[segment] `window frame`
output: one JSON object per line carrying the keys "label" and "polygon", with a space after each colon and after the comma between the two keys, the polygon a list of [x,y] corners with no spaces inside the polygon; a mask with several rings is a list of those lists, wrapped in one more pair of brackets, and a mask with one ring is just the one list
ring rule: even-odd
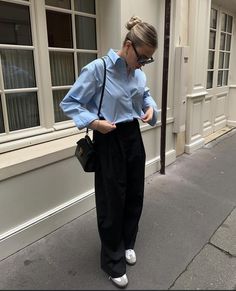
{"label": "window frame", "polygon": [[[98,5],[97,0],[95,0],[96,10],[95,15],[77,11],[72,11],[74,5],[72,5],[71,9],[72,10],[45,5],[45,1],[31,0],[27,1],[19,0],[6,0],[6,2],[25,5],[29,7],[31,31],[32,37],[32,46],[25,46],[0,44],[0,48],[28,49],[33,51],[33,56],[35,72],[36,87],[33,88],[36,93],[37,91],[40,125],[36,127],[22,129],[6,133],[0,133],[0,153],[6,152],[60,138],[80,133],[72,120],[58,122],[54,122],[53,91],[59,88],[69,90],[73,85],[63,86],[52,86],[49,55],[50,51],[66,51],[73,52],[74,56],[73,58],[75,69],[75,81],[79,74],[77,62],[75,55],[80,52],[91,52],[91,50],[77,49],[70,49],[50,47],[48,45],[47,31],[46,14],[46,9],[74,14],[71,21],[73,21],[72,28],[73,34],[75,33],[75,15],[91,16],[95,19],[96,31],[96,39],[97,49],[92,51],[99,56],[99,52],[98,21]],[[1,98],[2,101],[4,124],[7,118],[5,96],[6,90],[0,90]],[[28,88],[26,89],[7,89],[7,93],[12,92],[26,92]],[[3,82],[2,70],[0,70],[0,82]],[[73,35],[73,41],[75,39]]]}
{"label": "window frame", "polygon": [[[41,125],[35,127],[22,129],[15,131],[9,132],[9,128],[7,115],[6,94],[10,93],[31,92],[37,92],[38,99],[39,119],[41,120],[41,113],[42,111],[40,99],[40,92],[38,84],[40,83],[39,77],[37,73],[37,68],[39,68],[39,64],[37,54],[37,43],[35,39],[34,29],[35,25],[32,21],[32,3],[29,1],[24,1],[20,0],[16,1],[8,1],[10,0],[4,2],[23,5],[29,7],[29,11],[31,30],[32,41],[32,45],[20,45],[0,44],[0,49],[8,49],[23,50],[27,50],[32,51],[33,55],[33,63],[35,71],[35,87],[27,88],[8,89],[4,89],[3,73],[0,69],[0,81],[2,85],[3,90],[0,89],[1,98],[3,109],[3,114],[4,122],[6,129],[5,133],[0,133],[0,144],[8,142],[8,141],[29,136],[32,129],[35,131],[35,134],[40,134],[43,130],[43,126]],[[1,56],[0,58],[0,66],[1,64]]]}
{"label": "window frame", "polygon": [[[219,88],[224,88],[229,86],[230,61],[232,53],[233,33],[234,22],[235,20],[234,15],[228,11],[218,7],[214,5],[212,5],[211,9],[213,9],[217,11],[217,18],[216,29],[211,28],[209,24],[209,33],[208,54],[207,71],[206,84],[206,88],[207,90],[211,90]],[[227,32],[227,28],[224,33],[231,36],[231,40],[230,47],[229,51],[223,50],[222,50],[220,46],[222,30],[221,31],[222,23],[222,14],[225,14],[232,17],[232,30],[231,32]],[[219,68],[219,61],[220,53],[222,53],[222,51],[225,57],[225,54],[229,54],[229,64],[228,68],[224,68],[224,59],[223,62],[223,68]],[[222,81],[222,85],[218,87],[218,77],[219,71],[228,72],[227,79],[227,83],[225,86],[223,79],[224,74],[223,72]],[[210,44],[210,34],[211,30],[216,32],[215,47],[214,49],[210,49],[209,42]],[[209,57],[209,53],[210,51],[214,52],[214,64],[213,69],[209,69],[208,67]],[[209,72],[213,72],[213,74],[212,87],[208,87],[208,74]],[[226,41],[225,44],[226,46]]]}
{"label": "window frame", "polygon": [[[97,21],[97,11],[96,14],[91,14],[83,12],[75,11],[74,8],[73,1],[71,1],[71,9],[68,9],[50,6],[49,5],[45,5],[45,11],[47,10],[52,11],[70,14],[72,18],[72,39],[73,45],[72,43],[73,48],[64,48],[54,47],[48,46],[48,52],[60,52],[71,53],[73,54],[74,66],[74,80],[75,78],[75,81],[79,74],[78,63],[78,53],[86,53],[97,54],[98,56],[98,35],[97,26],[98,28]],[[75,19],[76,15],[78,16],[82,16],[89,17],[95,19],[96,29],[97,50],[80,49],[76,48],[76,23]],[[71,121],[63,121],[59,122],[55,122],[53,127],[57,130],[63,129],[71,126]],[[51,91],[63,89],[68,90],[72,87],[72,85],[56,86],[51,85]],[[53,99],[53,93],[52,95],[52,101]],[[96,6],[96,2],[95,0],[95,4]]]}

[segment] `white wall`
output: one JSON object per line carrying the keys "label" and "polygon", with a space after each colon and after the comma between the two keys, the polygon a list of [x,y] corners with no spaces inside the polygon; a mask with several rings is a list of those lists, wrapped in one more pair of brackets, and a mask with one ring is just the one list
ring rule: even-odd
{"label": "white wall", "polygon": [[93,186],[93,175],[83,173],[77,160],[72,157],[48,165],[1,181],[0,186],[0,259],[1,259],[21,248],[49,233],[62,225],[84,213],[94,207]]}
{"label": "white wall", "polygon": [[97,0],[98,26],[98,31],[99,35],[98,40],[98,45],[100,52],[100,57],[107,53],[110,48],[116,49],[120,49],[121,39],[121,29],[120,25],[121,21],[121,2],[116,0]]}

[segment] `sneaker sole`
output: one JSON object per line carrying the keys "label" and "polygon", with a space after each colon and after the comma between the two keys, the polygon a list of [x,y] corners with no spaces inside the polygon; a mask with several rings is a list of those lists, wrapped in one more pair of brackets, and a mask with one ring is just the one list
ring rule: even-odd
{"label": "sneaker sole", "polygon": [[136,263],[137,262],[131,263],[126,260],[126,264],[131,265],[129,266],[134,266]]}
{"label": "sneaker sole", "polygon": [[125,289],[127,287],[128,283],[125,285],[120,285],[114,281],[113,281],[111,277],[109,277],[109,280],[111,280],[112,284],[117,287],[121,289]]}

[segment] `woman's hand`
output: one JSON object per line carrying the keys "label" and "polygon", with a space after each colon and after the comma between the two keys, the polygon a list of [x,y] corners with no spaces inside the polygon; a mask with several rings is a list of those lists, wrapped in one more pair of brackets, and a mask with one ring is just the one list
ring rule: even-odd
{"label": "woman's hand", "polygon": [[93,120],[95,121],[91,122],[89,127],[93,130],[96,130],[103,134],[109,133],[110,132],[114,130],[115,128],[116,130],[116,125],[106,120]]}
{"label": "woman's hand", "polygon": [[153,114],[153,109],[152,107],[148,107],[148,108],[145,113],[141,119],[142,121],[146,123],[152,120]]}

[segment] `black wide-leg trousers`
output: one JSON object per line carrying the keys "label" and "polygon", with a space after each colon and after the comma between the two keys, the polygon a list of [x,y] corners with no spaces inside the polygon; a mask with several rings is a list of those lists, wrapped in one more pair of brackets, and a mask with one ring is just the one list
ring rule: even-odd
{"label": "black wide-leg trousers", "polygon": [[98,161],[98,166],[95,172],[95,193],[97,217],[98,229],[101,241],[101,268],[112,277],[119,277],[126,273],[125,250],[134,248],[138,227],[143,205],[145,166],[145,151],[142,139],[138,119],[131,122],[119,123],[114,131],[104,134],[94,131],[94,138]]}

